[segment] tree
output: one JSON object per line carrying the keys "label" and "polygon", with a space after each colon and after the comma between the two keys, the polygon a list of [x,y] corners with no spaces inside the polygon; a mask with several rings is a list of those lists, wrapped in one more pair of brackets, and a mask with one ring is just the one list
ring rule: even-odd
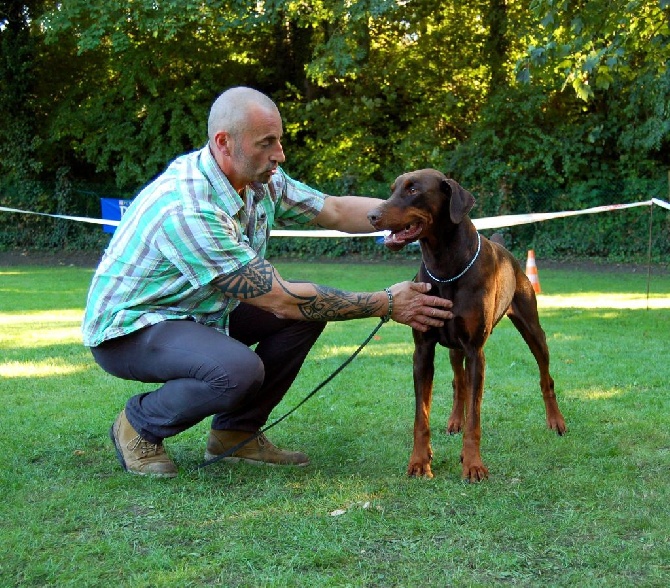
{"label": "tree", "polygon": [[537,34],[531,34],[528,53],[518,64],[519,80],[528,81],[533,70],[541,76],[561,78],[563,87],[571,85],[579,97],[585,101],[594,97],[596,91],[610,88],[617,75],[630,82],[640,77],[650,78],[665,75],[670,57],[670,0],[584,0],[573,2],[566,0],[533,0],[530,8],[540,21]]}
{"label": "tree", "polygon": [[31,20],[39,9],[42,2],[38,1],[29,3],[10,0],[1,0],[0,5],[0,84],[0,110],[3,114],[4,121],[0,128],[0,170],[3,176],[23,179],[36,176],[40,169],[40,164],[37,154],[37,145],[35,140],[39,123],[35,116],[36,85],[38,81],[36,52],[39,42],[33,35]]}
{"label": "tree", "polygon": [[[437,167],[477,191],[480,210],[489,213],[602,203],[612,186],[622,198],[666,178],[670,159],[669,0],[532,0],[531,11],[522,0],[295,0],[136,0],[120,3],[113,0],[0,0],[0,106],[7,115],[0,120],[0,188],[15,181],[18,201],[35,210],[51,211],[55,205],[74,213],[86,213],[98,198],[77,199],[78,189],[94,183],[129,197],[178,154],[205,144],[207,111],[216,95],[232,85],[249,85],[267,93],[277,102],[284,117],[287,172],[326,191],[387,195],[389,183],[401,172],[417,167]],[[562,200],[545,198],[559,189]]]}

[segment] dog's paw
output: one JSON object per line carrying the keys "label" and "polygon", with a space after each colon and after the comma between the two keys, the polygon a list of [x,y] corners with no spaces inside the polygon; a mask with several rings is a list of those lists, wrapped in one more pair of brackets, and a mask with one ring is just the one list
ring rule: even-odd
{"label": "dog's paw", "polygon": [[467,452],[463,450],[460,455],[460,459],[462,466],[462,479],[467,482],[476,483],[488,478],[488,468],[483,463],[478,451],[474,452]]}
{"label": "dog's paw", "polygon": [[547,418],[547,424],[548,428],[556,432],[560,437],[566,433],[567,429],[565,422],[562,416],[558,415],[557,417]]}
{"label": "dog's paw", "polygon": [[452,435],[459,434],[462,430],[462,420],[458,418],[451,417],[448,421],[446,430],[447,434]]}
{"label": "dog's paw", "polygon": [[421,477],[429,479],[433,478],[433,474],[431,468],[430,463],[410,462],[407,473],[409,477]]}
{"label": "dog's paw", "polygon": [[462,477],[464,481],[471,483],[476,483],[488,478],[488,470],[481,461],[479,462],[474,462],[468,465],[464,463],[462,469]]}

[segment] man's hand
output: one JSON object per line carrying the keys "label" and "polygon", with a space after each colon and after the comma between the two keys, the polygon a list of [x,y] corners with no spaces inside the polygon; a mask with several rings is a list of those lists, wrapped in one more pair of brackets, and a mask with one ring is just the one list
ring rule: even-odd
{"label": "man's hand", "polygon": [[431,289],[431,284],[406,281],[394,285],[390,288],[394,299],[393,310],[391,318],[395,321],[409,326],[419,331],[424,332],[430,328],[443,326],[445,320],[453,319],[453,315],[449,310],[453,305],[452,301],[438,297],[425,294]]}

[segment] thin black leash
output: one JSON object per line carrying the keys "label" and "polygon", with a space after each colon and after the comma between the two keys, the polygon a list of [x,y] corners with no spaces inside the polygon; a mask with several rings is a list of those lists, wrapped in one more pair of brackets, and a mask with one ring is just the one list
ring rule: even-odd
{"label": "thin black leash", "polygon": [[[217,456],[198,465],[197,468],[200,469],[213,464],[219,461],[231,456],[240,449],[260,436],[273,427],[279,424],[304,404],[348,366],[371,340],[384,323],[388,322],[391,312],[389,312],[387,316],[382,318],[363,343],[361,343],[351,356],[346,360],[331,374],[324,380],[300,402],[285,414],[270,424],[264,427],[241,442]],[[391,297],[389,293],[389,301]]]}

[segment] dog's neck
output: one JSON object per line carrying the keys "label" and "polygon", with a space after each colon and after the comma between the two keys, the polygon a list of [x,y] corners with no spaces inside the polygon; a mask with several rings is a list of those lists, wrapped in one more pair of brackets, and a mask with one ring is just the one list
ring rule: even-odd
{"label": "dog's neck", "polygon": [[481,238],[470,218],[466,216],[460,223],[456,224],[449,222],[446,229],[440,233],[428,235],[420,240],[423,264],[429,276],[437,282],[451,282],[465,274],[476,261],[481,247]]}

